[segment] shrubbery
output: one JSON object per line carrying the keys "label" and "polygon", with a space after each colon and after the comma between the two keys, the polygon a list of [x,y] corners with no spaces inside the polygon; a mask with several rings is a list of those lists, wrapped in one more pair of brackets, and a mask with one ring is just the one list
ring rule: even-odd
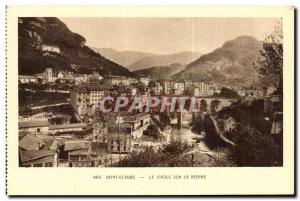
{"label": "shrubbery", "polygon": [[190,146],[183,142],[174,140],[170,143],[162,146],[159,150],[155,150],[155,149],[151,147],[147,147],[142,151],[137,153],[133,153],[128,157],[121,161],[120,163],[116,164],[116,166],[129,167],[167,167],[182,166],[187,167],[192,166],[192,165],[191,161],[184,157],[179,157],[190,148]]}
{"label": "shrubbery", "polygon": [[279,141],[276,143],[273,136],[269,134],[265,134],[260,132],[254,128],[247,125],[241,127],[234,133],[233,138],[237,145],[233,151],[232,156],[238,166],[251,166],[249,167],[258,166],[282,166],[283,160],[282,162],[283,157],[282,142]]}

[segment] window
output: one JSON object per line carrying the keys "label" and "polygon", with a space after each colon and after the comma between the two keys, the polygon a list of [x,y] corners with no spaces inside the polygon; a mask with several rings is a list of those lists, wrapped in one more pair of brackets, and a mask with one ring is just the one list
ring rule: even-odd
{"label": "window", "polygon": [[70,154],[69,159],[73,161],[78,161],[79,159],[79,155],[71,155]]}
{"label": "window", "polygon": [[33,167],[43,167],[43,164],[41,163],[36,163],[38,164],[33,164]]}
{"label": "window", "polygon": [[39,133],[40,132],[40,128],[37,128],[37,132]]}
{"label": "window", "polygon": [[80,159],[84,161],[87,160],[87,156],[86,155],[82,155],[81,154]]}
{"label": "window", "polygon": [[46,162],[45,165],[45,167],[53,167],[53,163],[51,162]]}

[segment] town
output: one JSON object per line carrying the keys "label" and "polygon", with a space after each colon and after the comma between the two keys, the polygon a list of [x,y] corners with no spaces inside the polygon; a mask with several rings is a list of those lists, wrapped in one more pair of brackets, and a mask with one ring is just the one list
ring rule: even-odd
{"label": "town", "polygon": [[[241,30],[237,29],[238,33],[222,30],[229,35],[225,39],[216,24],[227,26],[232,23],[223,23],[218,19],[210,19],[215,28],[208,34],[202,33],[206,25],[205,20],[196,18],[158,18],[141,19],[137,18],[103,18],[92,21],[88,18],[81,18],[79,22],[71,18],[41,17],[19,17],[18,22],[18,90],[18,146],[20,167],[258,167],[283,166],[283,50],[281,19],[264,19],[267,23],[261,24],[263,19],[258,20],[252,29],[262,33],[249,35],[248,29]],[[252,27],[254,21],[247,19],[238,19],[237,27],[248,24]],[[92,37],[87,27],[94,27],[95,22],[101,28]],[[116,29],[109,30],[107,24],[116,23]],[[182,27],[177,30],[171,25],[176,22]],[[198,34],[192,34],[188,30],[197,30]],[[268,29],[260,30],[268,23]],[[221,33],[221,37],[217,37],[214,33]]]}
{"label": "town", "polygon": [[[103,76],[96,72],[89,74],[75,74],[74,72],[58,70],[48,67],[43,73],[32,75],[19,75],[19,164],[23,167],[118,167],[135,166],[132,161],[138,154],[142,154],[150,148],[155,151],[164,149],[179,140],[187,146],[180,156],[191,162],[192,166],[216,166],[219,161],[226,162],[227,158],[223,148],[237,146],[231,136],[241,123],[225,110],[234,110],[235,105],[242,104],[251,105],[259,100],[262,104],[265,125],[269,125],[268,134],[273,135],[282,135],[282,94],[277,93],[277,87],[254,88],[218,87],[215,83],[198,80],[191,80],[154,79],[149,76],[137,76],[133,77],[119,76]],[[184,106],[180,112],[172,110],[172,104],[166,104],[165,109],[161,110],[161,105],[156,104],[148,110],[139,110],[150,106],[147,101],[151,97],[166,98],[170,100],[175,97],[183,97],[187,97],[188,106]],[[115,110],[115,99],[108,99],[104,104],[106,109],[110,108],[109,113],[101,110],[101,102],[108,97],[126,97],[130,103],[137,98],[141,101],[128,112],[127,104]],[[217,142],[218,151],[214,151],[206,140],[211,138]],[[189,111],[189,107],[192,103],[199,111],[193,112]],[[47,51],[59,51],[59,48],[47,48]],[[178,107],[178,100],[174,101],[174,107]],[[213,128],[215,135],[211,134],[209,128]]]}

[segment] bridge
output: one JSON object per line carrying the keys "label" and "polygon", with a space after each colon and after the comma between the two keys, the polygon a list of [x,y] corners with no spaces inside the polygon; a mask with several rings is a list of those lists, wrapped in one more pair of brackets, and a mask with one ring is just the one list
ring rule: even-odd
{"label": "bridge", "polygon": [[[230,106],[233,103],[237,101],[238,101],[238,99],[228,98],[208,97],[196,97],[196,101],[194,101],[194,107],[195,109],[199,109],[199,112],[189,112],[187,107],[185,112],[190,113],[191,116],[192,114],[192,118],[196,118],[201,112],[205,112],[209,114],[213,114],[221,110],[226,107]],[[177,120],[177,125],[180,127],[184,118],[182,114],[182,112],[179,112],[175,111],[174,113],[176,114]],[[187,100],[187,101],[192,99],[191,98]]]}

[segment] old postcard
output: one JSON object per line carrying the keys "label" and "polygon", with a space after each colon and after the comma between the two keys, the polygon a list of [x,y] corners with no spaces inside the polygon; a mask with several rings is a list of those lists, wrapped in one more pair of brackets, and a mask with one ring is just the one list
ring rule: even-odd
{"label": "old postcard", "polygon": [[12,6],[7,8],[7,131],[7,195],[215,195],[294,195],[294,9],[289,7],[96,7],[23,7]]}

